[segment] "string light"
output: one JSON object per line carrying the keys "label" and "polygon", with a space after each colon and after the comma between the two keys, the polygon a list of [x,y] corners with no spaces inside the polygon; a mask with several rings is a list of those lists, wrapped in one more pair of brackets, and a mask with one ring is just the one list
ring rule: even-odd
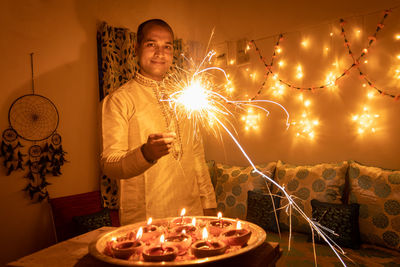
{"label": "string light", "polygon": [[[377,35],[380,30],[384,28],[384,24],[385,20],[391,12],[391,10],[385,10],[384,15],[375,29],[375,31],[372,35],[368,36],[368,43],[362,50],[361,54],[356,58],[350,48],[350,42],[346,36],[346,32],[343,26],[347,23],[342,19],[340,20],[341,34],[344,38],[344,42],[353,61],[352,64],[345,68],[343,72],[336,74],[335,83],[340,79],[346,75],[353,69],[357,69],[361,78],[372,88],[381,94],[387,96],[394,98],[395,100],[400,99],[400,95],[394,95],[377,88],[374,84],[360,68],[359,63],[367,64],[369,63],[368,59],[361,60],[367,53],[371,52],[370,47],[376,40]],[[274,47],[274,51],[271,58],[271,62],[268,64],[258,48],[254,40],[250,42],[252,46],[257,52],[259,57],[266,69],[265,78],[256,94],[251,99],[256,99],[261,93],[270,75],[274,75],[274,57],[283,50],[281,50],[280,41],[284,39],[282,33]],[[313,91],[316,89],[320,89],[333,87],[331,79],[326,84],[315,86],[310,86],[306,87],[302,86],[297,86],[281,79],[275,79],[287,87],[299,90],[304,90]],[[296,68],[295,77],[300,80],[305,76],[304,75],[301,66]],[[304,39],[302,40],[301,45],[305,46],[309,45],[308,40]],[[359,29],[354,29],[355,33],[360,35],[364,33]],[[334,62],[332,65],[339,69],[339,62]],[[329,47],[325,47],[325,54],[329,51]],[[334,36],[334,31],[330,32],[330,36]],[[283,63],[278,62],[280,68]],[[396,80],[399,75],[396,71]]]}
{"label": "string light", "polygon": [[258,113],[257,114],[255,113],[253,107],[252,109],[251,107],[247,109],[247,114],[242,116],[242,121],[246,122],[245,123],[245,129],[246,131],[253,130],[258,130],[259,128],[259,123],[260,117]]}
{"label": "string light", "polygon": [[362,113],[353,116],[352,119],[354,121],[357,126],[357,132],[360,136],[361,135],[365,133],[369,130],[370,132],[375,133],[376,131],[376,119],[380,117],[378,116],[380,115],[376,114],[371,115],[369,111],[368,107],[365,106]]}
{"label": "string light", "polygon": [[395,38],[396,40],[400,40],[400,34],[395,34]]}
{"label": "string light", "polygon": [[319,124],[319,120],[310,118],[308,109],[311,105],[311,101],[309,100],[304,100],[304,98],[302,94],[299,96],[299,100],[303,102],[304,110],[301,116],[298,121],[293,121],[291,124],[294,129],[295,129],[296,133],[296,137],[307,138],[305,139],[313,140],[315,137],[315,132],[316,128]]}
{"label": "string light", "polygon": [[328,88],[329,87],[331,88],[335,86],[336,82],[336,76],[332,73],[334,72],[330,72],[327,76],[325,81]]}
{"label": "string light", "polygon": [[279,67],[283,67],[285,64],[286,63],[282,60],[281,59],[278,63]]}
{"label": "string light", "polygon": [[270,88],[273,90],[273,95],[277,97],[280,97],[284,95],[285,91],[285,86],[278,81],[276,81],[274,85]]}
{"label": "string light", "polygon": [[235,60],[233,59],[232,58],[229,62],[230,65],[234,65],[235,64]]}
{"label": "string light", "polygon": [[307,48],[309,44],[309,41],[307,40],[303,40],[301,43],[301,45],[305,48]]}
{"label": "string light", "polygon": [[296,78],[299,79],[303,78],[304,75],[302,71],[302,66],[300,65],[298,65],[296,69]]}

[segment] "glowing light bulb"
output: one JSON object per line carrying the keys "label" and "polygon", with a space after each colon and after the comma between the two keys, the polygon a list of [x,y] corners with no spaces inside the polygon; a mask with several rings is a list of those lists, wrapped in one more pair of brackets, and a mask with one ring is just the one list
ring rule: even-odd
{"label": "glowing light bulb", "polygon": [[371,115],[369,111],[369,108],[365,106],[361,114],[353,115],[352,118],[357,127],[357,133],[361,135],[365,133],[369,130],[373,133],[377,132],[376,131],[376,119],[380,117],[379,114],[375,114]]}
{"label": "glowing light bulb", "polygon": [[366,48],[365,48],[362,50],[364,54],[367,54],[368,53],[368,49]]}
{"label": "glowing light bulb", "polygon": [[278,64],[281,68],[282,67],[285,65],[285,62],[281,60],[281,61],[278,62]]}
{"label": "glowing light bulb", "polygon": [[327,88],[328,87],[334,87],[335,85],[336,79],[335,75],[331,72],[327,75],[325,82],[326,81]]}
{"label": "glowing light bulb", "polygon": [[367,93],[367,97],[370,99],[374,97],[375,96],[375,92],[371,90]]}
{"label": "glowing light bulb", "polygon": [[304,103],[305,107],[311,106],[309,105],[311,104],[310,100],[306,100]]}
{"label": "glowing light bulb", "polygon": [[396,40],[400,40],[400,34],[395,34],[395,38]]}
{"label": "glowing light bulb", "polygon": [[330,36],[333,36],[335,34],[332,32],[330,32]]}
{"label": "glowing light bulb", "polygon": [[303,74],[301,65],[298,65],[296,71],[297,69],[296,74],[296,78],[299,79],[303,78],[304,74]]}
{"label": "glowing light bulb", "polygon": [[368,62],[368,60],[366,60],[365,59],[364,64],[367,64]]}
{"label": "glowing light bulb", "polygon": [[231,59],[229,62],[230,65],[234,65],[235,64],[235,60]]}
{"label": "glowing light bulb", "polygon": [[301,43],[301,44],[304,48],[308,47],[309,43],[309,41],[307,40],[303,40]]}
{"label": "glowing light bulb", "polygon": [[242,119],[245,123],[245,125],[244,127],[246,131],[253,130],[257,130],[259,127],[259,114],[255,114],[253,108],[248,108],[247,110],[247,114],[243,116],[242,115]]}
{"label": "glowing light bulb", "polygon": [[399,59],[400,61],[400,53],[398,56],[397,54],[397,59]]}
{"label": "glowing light bulb", "polygon": [[278,46],[276,49],[276,53],[280,54],[282,51],[282,49]]}

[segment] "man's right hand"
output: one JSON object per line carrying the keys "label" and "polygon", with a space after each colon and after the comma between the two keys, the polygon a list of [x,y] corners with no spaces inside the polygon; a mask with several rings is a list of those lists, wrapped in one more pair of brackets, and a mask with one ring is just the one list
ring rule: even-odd
{"label": "man's right hand", "polygon": [[142,152],[145,159],[150,162],[153,162],[166,155],[169,154],[172,148],[172,144],[175,138],[176,138],[176,134],[172,132],[168,133],[160,133],[150,134],[148,137],[147,141],[142,147]]}

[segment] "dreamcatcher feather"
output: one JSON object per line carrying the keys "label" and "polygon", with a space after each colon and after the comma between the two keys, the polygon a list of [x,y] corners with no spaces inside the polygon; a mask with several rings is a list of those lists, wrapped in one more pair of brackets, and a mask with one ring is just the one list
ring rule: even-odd
{"label": "dreamcatcher feather", "polygon": [[[9,124],[9,128],[3,132],[0,150],[0,157],[3,157],[3,164],[6,169],[6,174],[9,175],[14,171],[27,169],[27,173],[25,177],[30,182],[24,189],[29,195],[31,199],[35,198],[40,202],[49,197],[47,186],[51,184],[47,181],[46,176],[50,175],[57,176],[61,175],[61,168],[66,161],[65,156],[66,152],[63,149],[61,136],[56,132],[59,121],[59,117],[57,109],[53,103],[47,98],[43,96],[35,94],[34,90],[33,75],[33,62],[32,64],[32,89],[33,93],[22,96],[18,98],[11,104],[8,115]],[[20,139],[33,143],[29,148],[27,154],[23,153],[23,146]]]}

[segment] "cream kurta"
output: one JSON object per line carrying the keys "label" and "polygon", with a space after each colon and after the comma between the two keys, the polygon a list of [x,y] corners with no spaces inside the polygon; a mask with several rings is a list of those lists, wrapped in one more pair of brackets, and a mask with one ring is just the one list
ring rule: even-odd
{"label": "cream kurta", "polygon": [[102,125],[103,149],[101,160],[103,172],[109,177],[120,179],[120,221],[122,225],[145,220],[150,217],[159,218],[174,216],[179,216],[181,209],[185,207],[188,215],[203,215],[203,209],[216,208],[216,203],[214,191],[205,161],[202,141],[193,141],[193,133],[189,125],[180,125],[183,153],[181,159],[177,160],[170,154],[161,158],[154,164],[148,163],[143,156],[140,148],[147,140],[149,134],[167,132],[166,121],[155,95],[154,90],[159,90],[156,82],[145,78],[138,73],[135,79],[131,80],[104,99],[102,110]]}

